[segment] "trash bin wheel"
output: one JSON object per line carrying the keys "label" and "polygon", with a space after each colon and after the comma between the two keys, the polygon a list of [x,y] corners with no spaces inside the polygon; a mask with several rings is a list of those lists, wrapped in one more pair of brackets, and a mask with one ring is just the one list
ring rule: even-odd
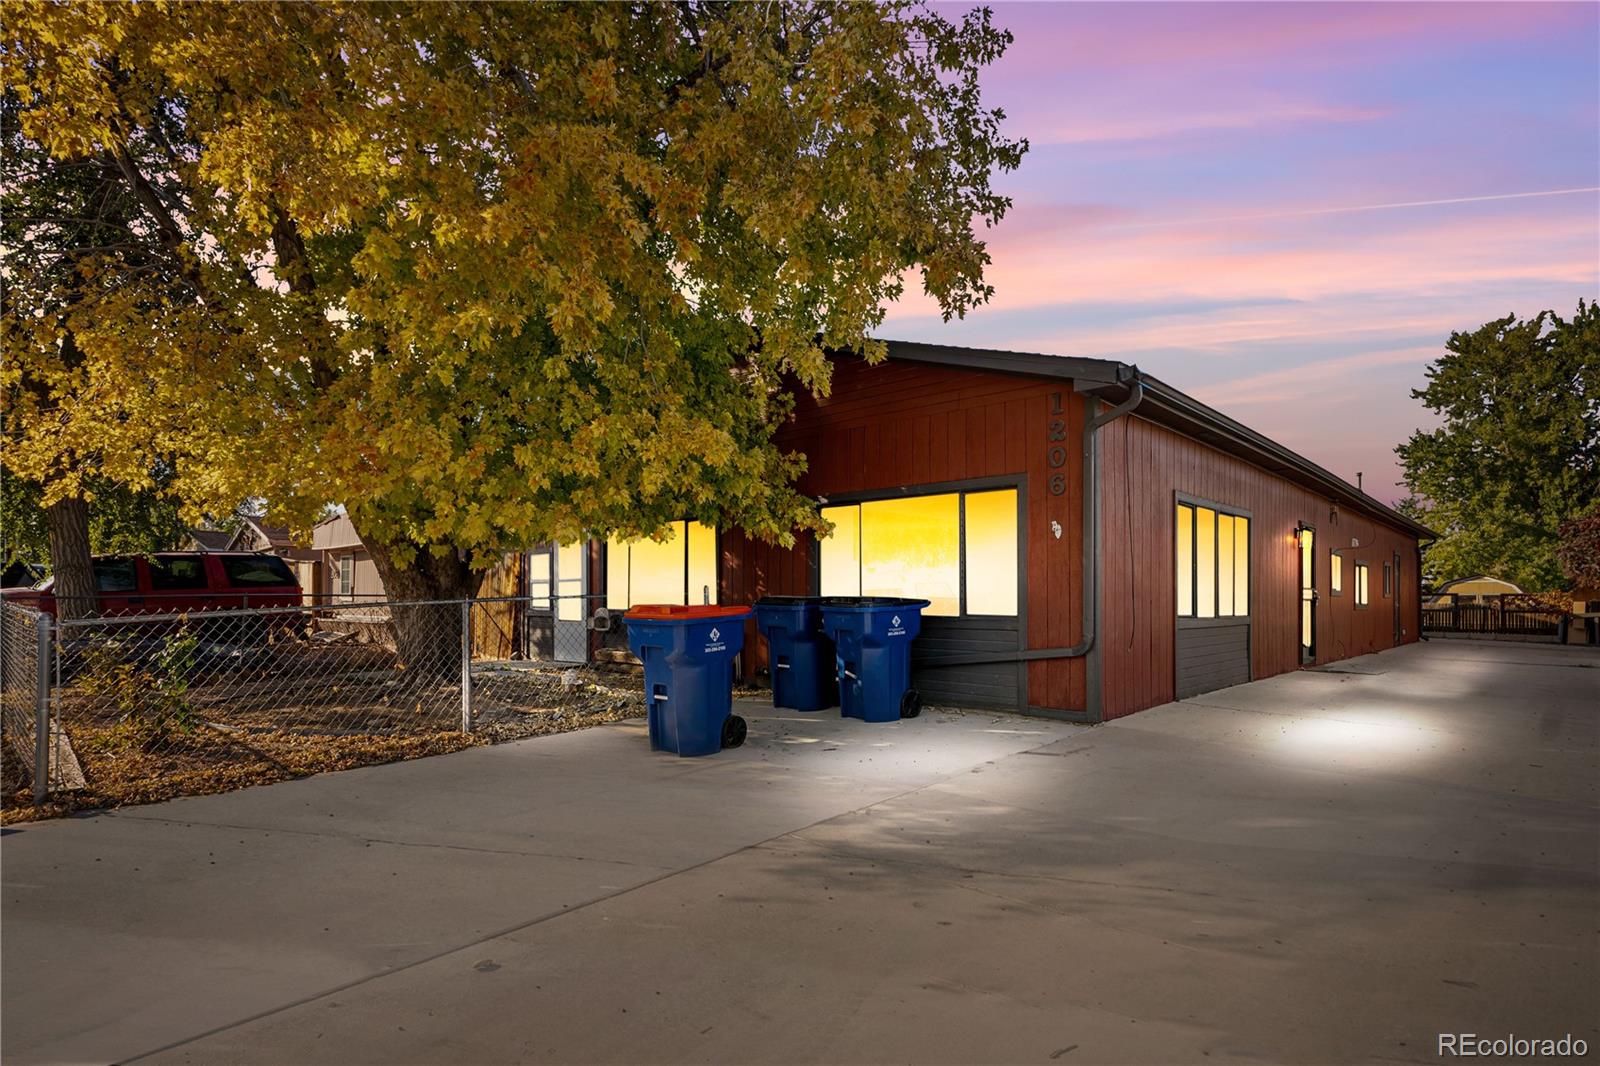
{"label": "trash bin wheel", "polygon": [[920,694],[916,689],[908,689],[902,694],[900,709],[900,717],[904,719],[917,717],[921,713],[922,705]]}
{"label": "trash bin wheel", "polygon": [[723,748],[736,748],[743,744],[747,736],[747,723],[744,718],[733,713],[723,722],[721,742]]}

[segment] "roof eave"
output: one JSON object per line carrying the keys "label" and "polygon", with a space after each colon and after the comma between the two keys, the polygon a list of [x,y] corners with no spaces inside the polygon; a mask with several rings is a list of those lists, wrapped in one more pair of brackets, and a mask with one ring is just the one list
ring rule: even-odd
{"label": "roof eave", "polygon": [[[1437,539],[1440,534],[1379,500],[1317,464],[1150,375],[1140,375],[1147,391],[1137,413],[1228,453],[1234,454],[1290,481],[1325,491],[1333,500],[1370,513],[1423,539]],[[1129,391],[1123,386],[1103,386],[1086,390],[1120,400]],[[1163,417],[1152,417],[1158,410]]]}

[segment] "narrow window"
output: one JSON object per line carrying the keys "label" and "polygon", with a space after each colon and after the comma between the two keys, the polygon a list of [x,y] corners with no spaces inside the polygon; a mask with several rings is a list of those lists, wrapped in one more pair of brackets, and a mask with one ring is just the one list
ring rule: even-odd
{"label": "narrow window", "polygon": [[964,502],[966,613],[972,615],[1014,616],[1018,613],[1018,498],[1015,488],[996,491],[966,494]]}
{"label": "narrow window", "polygon": [[530,610],[541,611],[551,611],[551,554],[547,549],[529,553],[529,580]]}
{"label": "narrow window", "polygon": [[587,554],[587,540],[579,540],[570,544],[558,545],[556,553],[556,617],[561,620],[572,621],[582,620],[585,616],[583,594],[583,570]]}
{"label": "narrow window", "polygon": [[629,544],[613,537],[607,540],[605,588],[607,608],[615,610],[625,610],[631,606],[629,595],[630,557]]}
{"label": "narrow window", "polygon": [[715,529],[696,522],[689,522],[687,529],[688,584],[687,599],[688,604],[718,604],[717,565],[717,539]]}
{"label": "narrow window", "polygon": [[1383,565],[1382,575],[1383,579],[1383,597],[1388,599],[1391,595],[1392,585],[1392,564],[1386,561]]}
{"label": "narrow window", "polygon": [[1234,556],[1235,516],[1227,514],[1218,514],[1218,539],[1217,552],[1218,574],[1217,588],[1218,593],[1217,616],[1222,617],[1234,616]]}
{"label": "narrow window", "polygon": [[1177,612],[1179,616],[1192,617],[1194,613],[1194,507],[1184,504],[1178,504],[1177,509],[1176,563],[1177,581]]}
{"label": "narrow window", "polygon": [[959,614],[960,539],[958,495],[951,494],[872,501],[861,504],[861,594],[867,596],[901,596],[927,599],[931,605],[923,611],[926,615],[953,616]]}
{"label": "narrow window", "polygon": [[[669,524],[667,539],[660,541],[649,538],[630,541],[608,539],[606,561],[606,607],[621,610],[639,604],[699,605],[703,602],[718,603],[716,529],[697,522],[681,521]],[[581,593],[581,561],[573,563],[569,574],[565,557],[557,558],[558,581],[564,595]],[[580,583],[568,589],[569,578]]]}
{"label": "narrow window", "polygon": [[1200,618],[1216,617],[1217,570],[1216,561],[1216,512],[1210,508],[1200,507],[1196,511],[1196,599],[1197,603],[1196,616]]}
{"label": "narrow window", "polygon": [[1330,590],[1332,595],[1342,595],[1342,556],[1337,552],[1332,552],[1330,558],[1331,562],[1330,569]]}
{"label": "narrow window", "polygon": [[820,593],[825,596],[860,596],[861,565],[860,548],[860,505],[848,505],[822,508],[820,513],[822,518],[834,524],[832,535],[819,540]]}
{"label": "narrow window", "polygon": [[1234,613],[1237,617],[1250,615],[1249,592],[1249,519],[1241,516],[1235,516],[1234,527],[1234,550],[1235,554],[1234,571]]}
{"label": "narrow window", "polygon": [[344,554],[339,557],[338,564],[338,591],[341,596],[350,597],[353,590],[353,568],[354,558],[353,554]]}
{"label": "narrow window", "polygon": [[1355,606],[1365,608],[1368,604],[1368,565],[1358,561],[1355,565]]}

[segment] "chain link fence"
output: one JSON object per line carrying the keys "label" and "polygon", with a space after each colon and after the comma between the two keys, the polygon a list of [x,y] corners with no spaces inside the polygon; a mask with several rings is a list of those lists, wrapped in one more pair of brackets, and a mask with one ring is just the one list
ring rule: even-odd
{"label": "chain link fence", "polygon": [[477,744],[557,732],[644,714],[643,690],[636,666],[607,639],[610,617],[587,597],[507,598],[456,601],[351,603],[156,613],[60,621],[12,603],[1,606],[6,807],[48,801],[75,807],[107,806],[224,790],[327,770],[446,752]]}

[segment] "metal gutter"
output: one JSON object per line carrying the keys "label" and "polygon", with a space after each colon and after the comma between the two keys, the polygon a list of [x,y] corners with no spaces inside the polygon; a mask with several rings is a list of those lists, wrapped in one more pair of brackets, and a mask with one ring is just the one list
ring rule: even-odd
{"label": "metal gutter", "polygon": [[914,665],[917,670],[952,666],[1023,662],[1082,657],[1092,650],[1096,643],[1100,573],[1104,549],[1099,535],[1100,499],[1097,433],[1101,427],[1134,411],[1145,397],[1144,381],[1137,367],[1123,365],[1127,396],[1120,404],[1087,420],[1083,432],[1083,526],[1082,535],[1084,581],[1081,609],[1081,641],[1071,646],[1051,648],[1021,649],[1007,653],[987,653],[916,661]]}
{"label": "metal gutter", "polygon": [[1165,412],[1188,424],[1191,436],[1235,454],[1245,451],[1253,462],[1293,482],[1322,490],[1332,498],[1401,528],[1420,538],[1433,539],[1439,537],[1436,532],[1399,512],[1317,464],[1157,379],[1145,375],[1149,408]]}

